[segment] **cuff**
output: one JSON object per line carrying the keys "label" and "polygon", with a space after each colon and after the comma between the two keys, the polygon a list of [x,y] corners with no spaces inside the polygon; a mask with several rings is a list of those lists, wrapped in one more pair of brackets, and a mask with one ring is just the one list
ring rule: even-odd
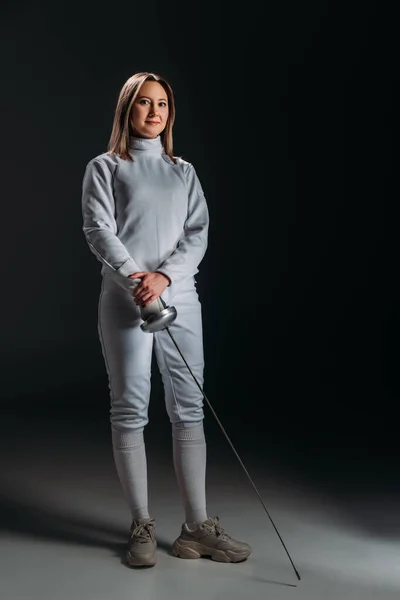
{"label": "cuff", "polygon": [[116,273],[124,277],[128,277],[132,274],[136,272],[140,272],[140,270],[133,259],[129,258],[123,265],[116,270]]}

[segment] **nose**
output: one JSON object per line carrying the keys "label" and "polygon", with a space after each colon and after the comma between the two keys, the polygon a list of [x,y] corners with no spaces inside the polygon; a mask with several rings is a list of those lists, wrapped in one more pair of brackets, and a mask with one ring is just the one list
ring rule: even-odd
{"label": "nose", "polygon": [[149,110],[149,114],[148,112],[149,117],[155,116],[158,115],[159,117],[159,113],[154,105],[152,105]]}

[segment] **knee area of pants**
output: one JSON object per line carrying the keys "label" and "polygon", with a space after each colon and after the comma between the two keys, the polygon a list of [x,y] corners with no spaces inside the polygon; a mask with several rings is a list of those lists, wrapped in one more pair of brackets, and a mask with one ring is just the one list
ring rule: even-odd
{"label": "knee area of pants", "polygon": [[204,421],[201,419],[199,420],[195,421],[180,421],[171,423],[172,427],[175,429],[187,429],[202,426]]}
{"label": "knee area of pants", "polygon": [[149,421],[148,416],[146,415],[141,415],[133,413],[128,413],[119,411],[111,410],[110,413],[110,423],[113,430],[119,431],[122,433],[127,433],[131,432],[135,433],[139,433],[143,432]]}

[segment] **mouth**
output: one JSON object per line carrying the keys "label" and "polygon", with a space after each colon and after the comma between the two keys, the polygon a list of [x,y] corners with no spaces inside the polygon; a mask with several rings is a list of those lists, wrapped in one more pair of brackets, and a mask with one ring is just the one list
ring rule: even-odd
{"label": "mouth", "polygon": [[161,123],[157,121],[156,121],[147,121],[145,122],[151,125],[157,125]]}

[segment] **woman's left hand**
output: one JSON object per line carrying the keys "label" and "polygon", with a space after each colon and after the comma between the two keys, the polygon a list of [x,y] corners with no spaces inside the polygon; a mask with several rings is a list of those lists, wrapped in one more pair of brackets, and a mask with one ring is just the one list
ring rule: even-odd
{"label": "woman's left hand", "polygon": [[140,278],[141,282],[137,286],[133,294],[134,300],[137,305],[143,306],[147,306],[156,300],[164,291],[171,281],[166,275],[158,272],[137,272],[130,275],[129,278],[134,279]]}

